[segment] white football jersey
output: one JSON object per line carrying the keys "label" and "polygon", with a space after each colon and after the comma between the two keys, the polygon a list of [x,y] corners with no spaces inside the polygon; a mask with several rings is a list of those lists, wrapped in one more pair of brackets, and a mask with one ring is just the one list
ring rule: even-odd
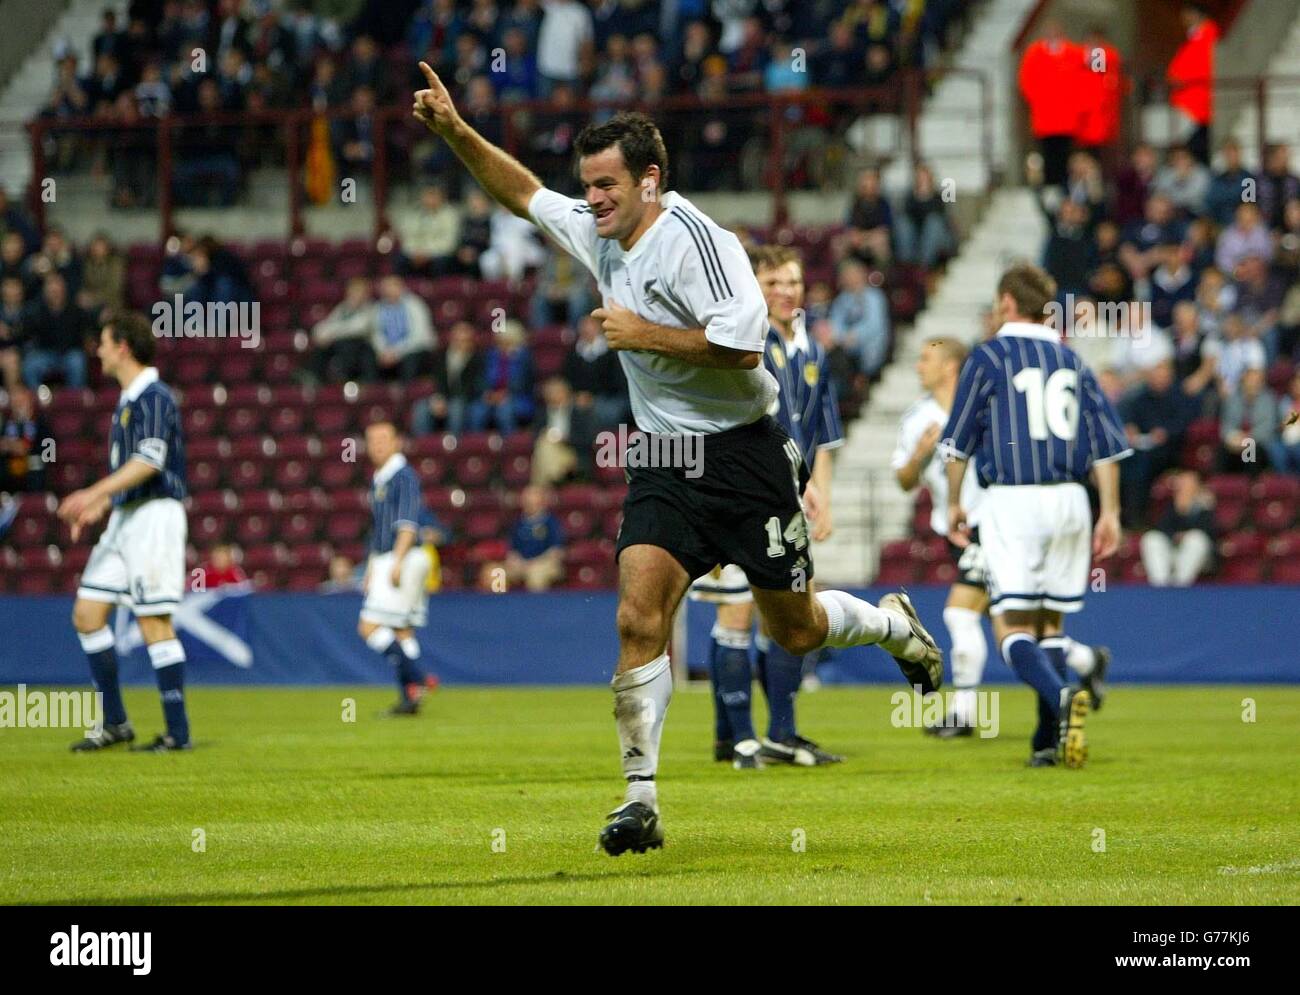
{"label": "white football jersey", "polygon": [[[898,470],[909,462],[927,428],[937,424],[941,431],[947,423],[949,412],[940,406],[932,395],[927,394],[907,408],[901,420],[896,447],[891,457],[891,469]],[[938,455],[937,447],[921,473],[921,482],[930,492],[932,500],[931,529],[940,536],[947,536],[947,489],[946,465]],[[980,485],[973,466],[966,468],[959,504],[966,513],[968,524],[976,526],[978,506],[985,492]]]}
{"label": "white football jersey", "polygon": [[[703,328],[709,341],[729,348],[760,353],[764,350],[768,324],[766,302],[737,236],[712,222],[674,191],[661,197],[662,214],[626,253],[616,240],[598,237],[593,213],[587,203],[541,187],[529,202],[529,212],[536,225],[588,268],[596,279],[603,300],[611,300],[655,324],[683,328]],[[618,354],[627,378],[633,416],[638,428],[651,433],[714,433],[751,423],[766,413],[777,397],[777,382],[761,364],[751,371],[704,368],[651,352],[621,350]]]}

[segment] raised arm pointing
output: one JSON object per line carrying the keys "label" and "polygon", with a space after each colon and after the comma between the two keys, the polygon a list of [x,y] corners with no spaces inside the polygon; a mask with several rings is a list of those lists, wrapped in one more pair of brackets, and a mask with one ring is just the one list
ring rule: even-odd
{"label": "raised arm pointing", "polygon": [[505,151],[487,141],[460,116],[445,86],[430,66],[421,60],[419,66],[428,86],[414,93],[413,116],[424,123],[427,128],[442,137],[488,195],[516,215],[531,220],[528,209],[532,195],[543,185],[535,175]]}

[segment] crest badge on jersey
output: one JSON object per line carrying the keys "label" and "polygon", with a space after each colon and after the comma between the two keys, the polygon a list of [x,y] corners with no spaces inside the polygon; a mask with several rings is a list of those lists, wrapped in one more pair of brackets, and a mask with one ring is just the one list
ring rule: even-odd
{"label": "crest badge on jersey", "polygon": [[810,387],[814,387],[818,383],[819,377],[818,365],[814,362],[805,362],[803,374],[806,384]]}

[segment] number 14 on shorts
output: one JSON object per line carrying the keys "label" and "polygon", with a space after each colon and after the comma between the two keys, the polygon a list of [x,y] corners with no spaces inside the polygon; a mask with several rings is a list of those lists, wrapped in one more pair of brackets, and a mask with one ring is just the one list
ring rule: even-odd
{"label": "number 14 on shorts", "polygon": [[795,550],[803,550],[807,545],[807,529],[805,517],[802,512],[793,515],[783,531],[778,515],[768,519],[765,526],[768,538],[767,555],[772,558],[779,558],[785,555],[787,544],[792,544]]}

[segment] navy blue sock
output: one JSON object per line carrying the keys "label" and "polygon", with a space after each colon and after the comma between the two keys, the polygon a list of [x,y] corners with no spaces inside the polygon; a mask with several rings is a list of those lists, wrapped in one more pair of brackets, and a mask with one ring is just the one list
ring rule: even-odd
{"label": "navy blue sock", "polygon": [[732,734],[731,739],[736,742],[755,738],[751,713],[752,683],[753,679],[749,651],[749,634],[723,633],[721,639],[716,629],[714,637],[716,645],[715,665],[717,697],[726,713],[728,725]]}
{"label": "navy blue sock", "polygon": [[[1056,744],[1059,734],[1059,717],[1048,708],[1046,703],[1040,694],[1038,703],[1039,723],[1033,738],[1033,749],[1038,750],[1052,747]],[[1038,644],[1051,667],[1063,683],[1068,683],[1067,676],[1066,651],[1058,637],[1046,637]]]}
{"label": "navy blue sock", "polygon": [[715,720],[715,740],[720,742],[735,741],[727,709],[722,699],[719,666],[720,647],[716,638],[711,638],[709,652],[709,674],[713,700]]}
{"label": "navy blue sock", "polygon": [[1066,684],[1053,668],[1047,655],[1033,638],[1024,633],[1013,633],[1003,640],[1001,650],[1004,659],[1019,678],[1036,690],[1049,712],[1054,724],[1059,716],[1060,693]]}
{"label": "navy blue sock", "polygon": [[184,662],[178,662],[155,670],[163,708],[167,732],[179,746],[189,742],[190,733],[184,698]]}
{"label": "navy blue sock", "polygon": [[406,673],[408,677],[408,683],[413,683],[423,686],[426,679],[426,673],[419,663],[420,655],[420,645],[413,635],[397,641],[406,657]]}
{"label": "navy blue sock", "polygon": [[179,745],[187,744],[191,738],[184,697],[184,651],[178,639],[174,638],[149,644],[148,651],[158,685],[168,735]]}
{"label": "navy blue sock", "polygon": [[97,691],[103,695],[103,720],[106,725],[120,725],[128,720],[122,697],[118,675],[118,665],[115,650],[115,639],[111,630],[105,627],[93,633],[79,633],[80,640],[88,660],[93,683]]}
{"label": "navy blue sock", "polygon": [[382,653],[393,669],[400,693],[403,698],[407,697],[407,685],[419,682],[413,675],[414,670],[413,665],[401,647],[399,640],[395,639]]}
{"label": "navy blue sock", "polygon": [[778,743],[796,735],[795,710],[794,702],[802,681],[803,657],[791,654],[773,641],[768,650],[765,663],[766,683],[765,687],[769,708],[768,738]]}

